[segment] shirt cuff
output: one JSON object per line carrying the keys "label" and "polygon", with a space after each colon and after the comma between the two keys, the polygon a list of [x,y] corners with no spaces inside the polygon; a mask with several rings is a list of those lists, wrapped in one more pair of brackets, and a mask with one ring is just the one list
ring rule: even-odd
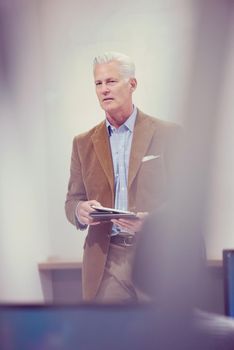
{"label": "shirt cuff", "polygon": [[85,230],[88,226],[89,225],[83,224],[79,221],[78,214],[78,210],[77,212],[78,206],[81,201],[80,200],[77,204],[76,208],[75,209],[75,217],[76,227],[80,229],[81,231]]}

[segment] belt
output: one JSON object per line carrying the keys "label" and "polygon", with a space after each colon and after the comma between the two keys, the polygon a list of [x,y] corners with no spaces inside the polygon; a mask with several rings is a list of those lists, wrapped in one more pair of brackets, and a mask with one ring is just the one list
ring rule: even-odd
{"label": "belt", "polygon": [[135,235],[127,235],[125,236],[118,234],[117,235],[111,236],[110,242],[114,244],[123,246],[127,247],[128,246],[132,246],[136,243],[136,239]]}

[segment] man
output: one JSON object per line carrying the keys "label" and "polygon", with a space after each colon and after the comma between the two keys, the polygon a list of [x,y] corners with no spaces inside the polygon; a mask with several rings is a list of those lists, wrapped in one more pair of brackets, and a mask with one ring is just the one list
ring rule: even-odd
{"label": "man", "polygon": [[[129,57],[123,54],[112,52],[108,52],[100,56],[96,57],[94,61],[94,77],[97,95],[100,105],[105,112],[105,120],[87,132],[74,138],[71,162],[70,177],[65,207],[68,220],[79,229],[84,229],[89,226],[88,233],[84,246],[83,271],[82,275],[84,299],[105,302],[122,302],[137,301],[138,294],[131,280],[131,270],[137,238],[137,233],[140,231],[146,215],[166,201],[171,165],[169,156],[174,146],[173,142],[180,128],[172,123],[164,122],[144,114],[133,105],[132,96],[137,86],[134,64]],[[138,220],[114,220],[107,222],[94,222],[89,214],[94,211],[93,205],[132,211],[137,213]]]}

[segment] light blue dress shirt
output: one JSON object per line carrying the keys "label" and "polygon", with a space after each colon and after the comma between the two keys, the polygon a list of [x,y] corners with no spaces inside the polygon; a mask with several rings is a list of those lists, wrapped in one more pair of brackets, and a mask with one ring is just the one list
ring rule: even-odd
{"label": "light blue dress shirt", "polygon": [[[109,134],[113,165],[114,170],[115,184],[115,209],[124,210],[128,210],[128,176],[129,162],[132,140],[137,111],[136,107],[134,106],[133,112],[123,125],[118,128],[112,126],[106,118],[106,125],[108,129]],[[112,235],[118,234],[121,230],[113,224]]]}

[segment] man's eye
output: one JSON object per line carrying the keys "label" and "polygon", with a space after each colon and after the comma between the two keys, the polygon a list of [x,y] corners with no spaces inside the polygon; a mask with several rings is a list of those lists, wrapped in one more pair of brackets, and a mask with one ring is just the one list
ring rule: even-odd
{"label": "man's eye", "polygon": [[111,85],[112,85],[116,83],[118,81],[114,80],[111,80],[107,83]]}
{"label": "man's eye", "polygon": [[96,87],[97,86],[101,85],[101,82],[95,82]]}

